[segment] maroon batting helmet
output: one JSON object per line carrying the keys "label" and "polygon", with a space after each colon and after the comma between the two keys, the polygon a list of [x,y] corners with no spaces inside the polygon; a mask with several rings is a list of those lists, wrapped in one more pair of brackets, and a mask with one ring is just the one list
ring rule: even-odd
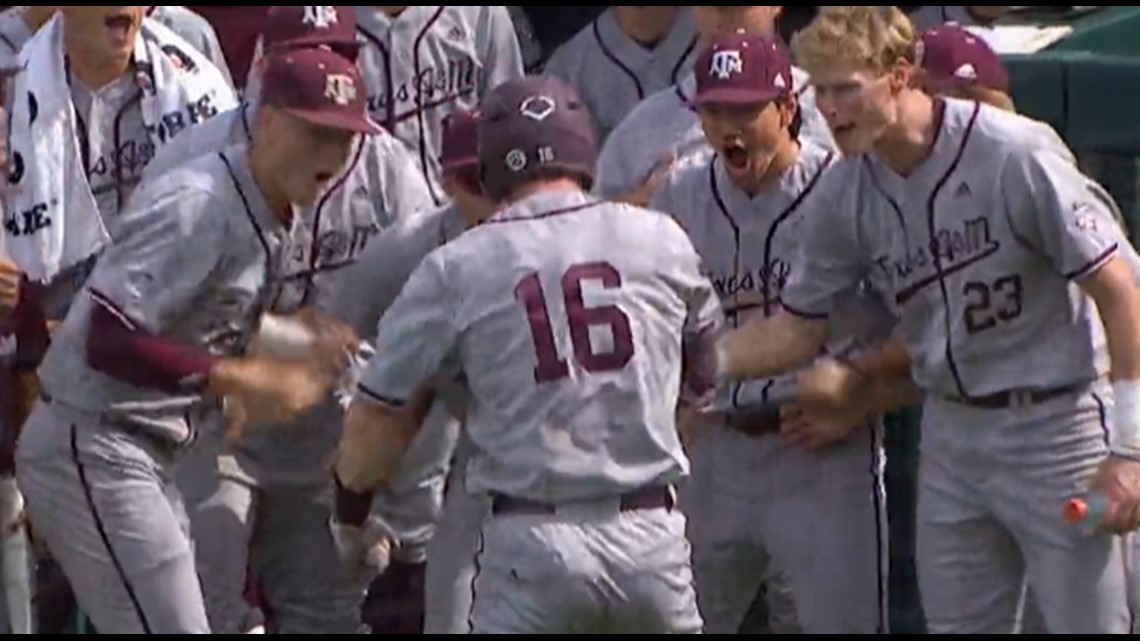
{"label": "maroon batting helmet", "polygon": [[479,130],[479,164],[480,178],[485,194],[494,201],[504,200],[513,188],[536,178],[570,176],[580,179],[584,189],[591,189],[594,180],[597,146],[591,117],[574,88],[551,76],[531,76],[502,84],[487,95],[481,107],[482,112]]}

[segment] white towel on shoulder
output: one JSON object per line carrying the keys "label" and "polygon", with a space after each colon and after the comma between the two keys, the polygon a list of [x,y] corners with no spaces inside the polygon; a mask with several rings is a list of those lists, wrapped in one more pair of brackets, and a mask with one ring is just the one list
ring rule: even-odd
{"label": "white towel on shoulder", "polygon": [[[9,125],[12,193],[7,197],[4,244],[8,254],[32,281],[49,282],[57,275],[102,250],[110,239],[86,177],[77,136],[76,117],[65,67],[62,15],[55,15],[21,51],[21,71],[15,78]],[[223,75],[191,46],[157,21],[145,20],[139,32],[134,52],[139,84],[144,91],[141,108],[150,140],[157,147],[179,131],[170,131],[171,123],[190,125],[236,106],[236,97]]]}

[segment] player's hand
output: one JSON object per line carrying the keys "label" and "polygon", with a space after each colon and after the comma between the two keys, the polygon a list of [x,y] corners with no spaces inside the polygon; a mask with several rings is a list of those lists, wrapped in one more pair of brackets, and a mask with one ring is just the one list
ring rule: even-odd
{"label": "player's hand", "polygon": [[210,374],[210,394],[225,400],[227,436],[239,435],[246,424],[260,425],[286,423],[298,417],[326,399],[334,380],[327,370],[311,362],[293,361],[264,356],[253,356],[221,361]]}
{"label": "player's hand", "polygon": [[676,162],[677,158],[674,152],[670,151],[663,154],[640,186],[632,192],[619,199],[619,201],[640,207],[646,207],[668,176]]}
{"label": "player's hand", "polygon": [[1092,486],[1093,490],[1101,493],[1106,500],[1103,517],[1097,531],[1103,533],[1126,535],[1140,529],[1140,462],[1116,456],[1110,456],[1102,465]]}
{"label": "player's hand", "polygon": [[296,319],[305,325],[315,336],[314,352],[318,358],[325,359],[327,363],[338,371],[343,370],[348,364],[349,358],[356,352],[360,345],[360,340],[355,331],[346,324],[312,307],[307,307],[297,312]]}
{"label": "player's hand", "polygon": [[790,445],[814,451],[822,450],[844,440],[863,424],[867,413],[856,405],[852,404],[845,407],[827,408],[817,406],[808,408],[797,405],[781,407],[781,438]]}
{"label": "player's hand", "polygon": [[20,299],[23,274],[15,263],[6,258],[0,257],[0,317],[6,316],[14,311]]}
{"label": "player's hand", "polygon": [[353,574],[367,573],[382,574],[390,565],[390,555],[397,537],[385,523],[376,517],[371,517],[360,527],[341,524],[333,517],[329,522],[329,527],[338,556],[345,570]]}
{"label": "player's hand", "polygon": [[866,395],[871,381],[867,376],[849,365],[832,358],[823,358],[816,362],[814,366],[798,375],[797,380],[797,402],[801,407],[834,409],[848,407],[857,402],[860,397]]}

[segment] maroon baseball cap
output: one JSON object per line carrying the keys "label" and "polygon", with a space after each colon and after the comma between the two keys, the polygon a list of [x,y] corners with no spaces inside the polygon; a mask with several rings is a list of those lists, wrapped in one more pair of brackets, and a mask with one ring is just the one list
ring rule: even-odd
{"label": "maroon baseball cap", "polygon": [[738,33],[719,38],[699,56],[696,62],[696,77],[697,89],[694,101],[696,105],[723,104],[759,104],[790,95],[793,90],[792,65],[779,43],[753,35]]}
{"label": "maroon baseball cap", "polygon": [[262,50],[266,53],[295,48],[326,46],[341,55],[355,60],[359,52],[360,45],[356,38],[356,22],[353,6],[272,6],[267,13],[262,31]]}
{"label": "maroon baseball cap", "polygon": [[479,114],[475,111],[458,111],[447,117],[443,124],[441,163],[443,170],[449,172],[477,166],[479,161],[478,143]]}
{"label": "maroon baseball cap", "polygon": [[368,115],[365,84],[355,63],[326,48],[307,48],[280,52],[265,58],[266,66],[262,79],[261,103],[276,107],[304,120],[319,125],[366,134],[379,134],[382,130]]}
{"label": "maroon baseball cap", "polygon": [[945,24],[922,32],[920,38],[920,65],[922,74],[931,86],[941,89],[969,86],[977,86],[1004,92],[1008,90],[1009,84],[1008,74],[999,57],[982,38],[957,25]]}

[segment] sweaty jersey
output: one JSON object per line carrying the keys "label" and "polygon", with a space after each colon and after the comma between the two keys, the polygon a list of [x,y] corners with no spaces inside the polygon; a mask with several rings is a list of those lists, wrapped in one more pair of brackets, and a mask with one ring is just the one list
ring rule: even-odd
{"label": "sweaty jersey", "polygon": [[217,35],[211,24],[202,16],[183,6],[149,6],[147,12],[147,17],[158,21],[179,36],[214,64],[229,84],[233,87],[233,81],[230,70]]}
{"label": "sweaty jersey", "polygon": [[85,358],[92,306],[98,304],[148,333],[169,337],[219,356],[238,356],[244,352],[256,322],[280,286],[280,266],[289,249],[288,231],[271,211],[250,175],[244,154],[236,147],[223,154],[206,155],[173,171],[163,179],[146,182],[123,217],[117,240],[106,250],[63,324],[57,330],[39,373],[43,389],[55,402],[177,445],[188,444],[205,420],[218,418],[214,408],[193,391],[178,396],[140,389],[91,369]]}
{"label": "sweaty jersey", "polygon": [[576,190],[539,193],[509,206],[493,218],[426,257],[380,324],[377,344],[384,346],[361,378],[360,395],[395,406],[407,402],[420,384],[434,376],[464,375],[471,397],[465,427],[475,448],[467,473],[467,489],[474,494],[500,494],[552,504],[617,496],[642,487],[680,482],[689,469],[674,423],[682,376],[682,350],[687,338],[717,329],[721,310],[711,284],[700,274],[699,259],[683,231],[667,216],[627,206],[600,202]]}
{"label": "sweaty jersey", "polygon": [[1051,389],[1092,380],[1106,373],[1108,365],[1102,326],[1094,304],[1074,283],[1107,263],[1122,250],[1112,197],[1078,170],[1067,148],[1052,129],[1042,123],[970,102],[950,100],[935,102],[940,117],[939,134],[929,159],[905,179],[872,154],[843,159],[820,184],[812,226],[784,291],[783,303],[790,312],[809,317],[827,317],[840,297],[867,278],[890,295],[901,319],[900,334],[913,355],[915,380],[929,393],[951,398],[968,398],[1021,389]]}
{"label": "sweaty jersey", "polygon": [[[696,88],[695,74],[690,73],[682,82],[651,96],[634,109],[610,135],[600,153],[597,164],[596,193],[605,198],[621,197],[639,188],[663,156],[671,153],[676,157],[678,166],[703,160],[713,153],[707,142],[692,101]],[[803,71],[793,68],[793,79],[798,98],[802,121],[801,138],[828,149],[836,149],[828,125],[815,107],[814,91],[807,83],[807,76]]]}
{"label": "sweaty jersey", "polygon": [[506,6],[409,6],[395,19],[373,6],[356,6],[358,36],[363,45],[359,62],[369,93],[369,109],[373,119],[409,148],[428,181],[436,203],[441,204],[447,199],[442,187],[440,161],[443,122],[452,112],[472,110],[478,106],[483,96],[499,84],[523,76],[523,68],[519,46]]}
{"label": "sweaty jersey", "polygon": [[692,69],[697,39],[691,15],[686,7],[679,7],[671,33],[652,49],[648,49],[624,33],[617,23],[613,7],[608,9],[554,53],[546,63],[545,72],[558,77],[575,87],[593,116],[600,143],[643,100],[680,82]]}

